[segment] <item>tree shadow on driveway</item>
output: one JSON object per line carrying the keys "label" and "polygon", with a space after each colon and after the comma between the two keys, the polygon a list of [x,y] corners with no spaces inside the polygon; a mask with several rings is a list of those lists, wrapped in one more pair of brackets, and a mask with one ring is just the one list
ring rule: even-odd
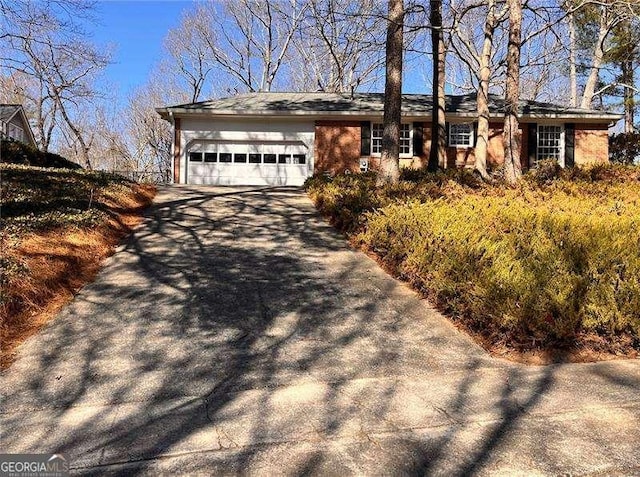
{"label": "tree shadow on driveway", "polygon": [[[177,187],[164,190],[144,225],[108,263],[95,282],[85,288],[51,325],[24,346],[16,363],[1,379],[6,394],[2,409],[3,448],[12,452],[60,452],[68,455],[73,466],[81,472],[136,474],[160,472],[195,473],[374,474],[477,473],[499,469],[535,469],[551,473],[635,463],[635,457],[601,456],[565,453],[564,441],[579,439],[588,448],[603,445],[611,435],[637,423],[638,366],[625,364],[623,382],[614,381],[622,366],[614,364],[554,366],[529,368],[492,359],[409,290],[380,271],[371,259],[349,250],[343,238],[321,221],[301,191],[289,188],[262,189]],[[586,405],[605,407],[613,401],[632,404],[616,410],[626,418],[611,425],[604,415],[585,421],[576,417]],[[512,455],[524,456],[524,466],[509,467]],[[580,432],[585,422],[592,426],[590,434]],[[638,437],[628,439],[629,447],[638,443]]]}

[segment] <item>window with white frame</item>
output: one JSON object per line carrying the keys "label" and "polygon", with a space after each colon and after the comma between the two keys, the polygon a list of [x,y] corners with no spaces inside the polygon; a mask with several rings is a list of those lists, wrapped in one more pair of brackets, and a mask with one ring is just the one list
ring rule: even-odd
{"label": "window with white frame", "polygon": [[537,136],[537,160],[550,159],[554,159],[560,162],[562,158],[563,142],[563,128],[559,125],[538,125]]}
{"label": "window with white frame", "polygon": [[401,124],[400,132],[399,151],[401,155],[411,155],[411,129],[410,124]]}
{"label": "window with white frame", "polygon": [[[399,151],[401,155],[412,155],[412,148],[411,125],[407,123],[401,124],[400,132]],[[371,153],[378,156],[381,152],[382,146],[382,140],[384,127],[382,123],[372,123],[371,132]]]}
{"label": "window with white frame", "polygon": [[449,136],[448,140],[449,146],[460,147],[472,147],[474,140],[474,132],[472,123],[451,123],[449,126]]}
{"label": "window with white frame", "polygon": [[371,154],[380,154],[382,147],[383,125],[380,123],[373,123],[371,130]]}

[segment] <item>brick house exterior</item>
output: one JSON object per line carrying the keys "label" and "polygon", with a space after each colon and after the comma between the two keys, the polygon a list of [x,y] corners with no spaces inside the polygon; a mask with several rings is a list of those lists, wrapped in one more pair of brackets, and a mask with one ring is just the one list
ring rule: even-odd
{"label": "brick house exterior", "polygon": [[[357,172],[378,167],[382,127],[383,95],[374,93],[341,94],[337,93],[252,93],[222,99],[163,108],[157,111],[174,125],[173,148],[173,175],[175,183],[231,185],[301,185],[307,177],[315,173]],[[524,169],[534,166],[539,159],[554,158],[564,167],[579,166],[608,161],[608,128],[622,117],[618,114],[526,101],[521,104],[519,117],[521,128],[521,163]],[[476,104],[473,95],[448,96],[445,112],[447,123],[447,159],[442,168],[473,167],[476,132]],[[403,95],[400,166],[418,168],[427,164],[431,142],[430,120],[432,99],[429,95]],[[504,101],[493,95],[490,99],[490,131],[488,149],[488,166],[496,168],[504,162],[502,136]]]}
{"label": "brick house exterior", "polygon": [[[315,167],[317,172],[339,173],[348,170],[355,172],[359,171],[359,160],[365,158],[369,160],[372,168],[376,168],[378,161],[376,157],[361,154],[361,135],[360,124],[353,121],[316,121],[316,160]],[[579,166],[608,162],[608,124],[575,124],[574,165]],[[499,167],[504,163],[503,132],[503,124],[496,122],[490,122],[488,153],[487,159],[489,167]],[[457,147],[447,146],[447,164],[440,164],[440,168],[474,167],[475,155],[473,147]],[[422,152],[410,158],[400,158],[401,167],[421,168],[427,165],[431,143],[431,132],[430,123],[418,123],[422,126],[423,144]],[[531,165],[528,147],[530,131],[529,127],[520,128],[521,138],[521,166],[526,171]]]}

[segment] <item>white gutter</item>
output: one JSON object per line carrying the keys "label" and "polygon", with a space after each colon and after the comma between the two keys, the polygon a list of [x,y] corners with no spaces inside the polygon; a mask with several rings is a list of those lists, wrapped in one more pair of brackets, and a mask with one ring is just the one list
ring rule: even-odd
{"label": "white gutter", "polygon": [[[175,113],[184,116],[204,116],[224,118],[264,118],[268,117],[285,118],[293,118],[308,117],[317,119],[332,118],[356,118],[377,117],[382,115],[384,111],[372,110],[350,111],[298,111],[224,110],[173,108],[163,108],[156,111],[163,117],[168,116],[172,118]],[[523,120],[554,119],[574,120],[578,119],[586,121],[616,121],[624,117],[620,114],[611,113],[593,114],[588,112],[582,113],[561,112],[547,114],[541,113],[523,114],[518,117]],[[472,119],[477,118],[477,113],[473,112],[449,113],[444,114],[449,118]],[[430,118],[430,112],[415,112],[410,111],[400,113],[403,118]],[[490,119],[504,120],[504,113],[490,115]]]}

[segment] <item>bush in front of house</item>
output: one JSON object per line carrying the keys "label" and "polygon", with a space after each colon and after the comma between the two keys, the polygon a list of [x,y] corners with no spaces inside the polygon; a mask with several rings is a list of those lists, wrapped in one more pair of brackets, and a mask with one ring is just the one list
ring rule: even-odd
{"label": "bush in front of house", "polygon": [[[640,185],[636,169],[617,166],[600,166],[591,170],[561,172],[558,177],[524,180],[516,189],[456,181],[456,173],[431,174],[393,187],[358,193],[357,208],[361,213],[339,210],[350,205],[351,196],[340,189],[341,177],[324,184],[309,184],[309,192],[325,215],[356,216],[350,225],[351,239],[374,254],[389,268],[433,300],[448,315],[495,342],[505,340],[520,348],[576,344],[583,335],[624,338],[640,349]],[[357,175],[348,179],[350,188],[359,190]],[[408,191],[404,196],[391,197],[399,188]],[[364,197],[375,197],[375,202],[363,204]],[[366,177],[361,184],[370,183],[374,180]]]}
{"label": "bush in front of house", "polygon": [[375,181],[376,177],[375,173],[366,173],[362,174],[342,174],[332,177],[322,174],[315,175],[305,181],[305,186],[318,208],[331,222],[335,227],[344,232],[351,232],[359,226],[359,221],[364,212],[374,210],[379,204]]}
{"label": "bush in front of house", "polygon": [[33,147],[18,141],[8,140],[0,140],[0,158],[2,163],[13,164],[18,164],[30,166],[43,167],[73,169],[81,169],[81,166],[57,154],[47,152],[43,152]]}
{"label": "bush in front of house", "polygon": [[633,132],[631,133],[621,133],[610,136],[609,141],[609,152],[610,160],[615,163],[630,164],[636,164],[640,163],[640,132]]}

